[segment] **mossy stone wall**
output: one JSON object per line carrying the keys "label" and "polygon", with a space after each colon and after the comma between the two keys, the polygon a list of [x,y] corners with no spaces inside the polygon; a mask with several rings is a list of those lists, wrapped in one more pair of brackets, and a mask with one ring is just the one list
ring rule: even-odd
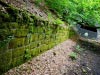
{"label": "mossy stone wall", "polygon": [[21,11],[11,6],[7,6],[5,9],[6,13],[0,11],[0,75],[10,69],[23,63],[27,60],[38,55],[43,52],[50,49],[56,45],[62,42],[70,37],[70,34],[71,36],[73,32],[71,31],[70,30],[68,26],[62,26],[58,24],[52,23],[48,21],[45,21],[39,18],[38,18],[32,14],[29,13],[25,11]]}
{"label": "mossy stone wall", "polygon": [[[48,50],[61,42],[69,38],[69,28],[67,27],[62,27],[60,26],[54,27],[55,25],[47,23],[44,22],[46,21],[41,21],[40,25],[41,23],[42,25],[37,26],[33,25],[29,24],[31,25],[20,24],[11,22],[7,23],[3,23],[2,26],[4,26],[4,27],[0,29],[0,34],[1,38],[0,45],[0,73],[4,72],[11,68],[21,64],[21,63],[25,62],[26,58],[25,57],[25,52],[27,48],[30,52],[32,57],[36,56],[41,53],[47,50]],[[13,38],[11,37],[7,37],[9,36],[13,36]]]}

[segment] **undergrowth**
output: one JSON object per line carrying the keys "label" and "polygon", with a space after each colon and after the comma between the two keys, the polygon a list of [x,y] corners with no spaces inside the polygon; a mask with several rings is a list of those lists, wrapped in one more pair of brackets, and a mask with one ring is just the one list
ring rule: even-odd
{"label": "undergrowth", "polygon": [[80,45],[76,45],[74,48],[74,51],[69,54],[69,56],[72,60],[76,60],[78,58],[78,54],[81,54],[79,53],[83,51],[83,47],[82,49]]}

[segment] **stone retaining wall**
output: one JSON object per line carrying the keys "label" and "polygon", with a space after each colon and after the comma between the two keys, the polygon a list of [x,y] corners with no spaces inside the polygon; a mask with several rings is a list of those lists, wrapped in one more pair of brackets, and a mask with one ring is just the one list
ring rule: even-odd
{"label": "stone retaining wall", "polygon": [[44,52],[44,51],[48,50],[58,44],[62,42],[70,37],[70,35],[73,35],[73,33],[74,32],[70,31],[69,27],[65,25],[57,24],[57,22],[54,23],[54,22],[51,23],[50,21],[44,20],[38,17],[37,17],[30,13],[26,11],[22,10],[20,10],[10,5],[10,6],[5,3],[2,3],[1,1],[0,12],[0,74],[1,74],[12,68],[21,64],[35,56],[37,56],[39,54]]}
{"label": "stone retaining wall", "polygon": [[[9,69],[18,65],[19,65],[24,62],[28,59],[30,59],[30,55],[32,57],[36,56],[41,53],[47,50],[48,50],[61,42],[67,39],[68,39],[69,35],[69,28],[67,27],[63,27],[59,26],[55,27],[56,26],[52,24],[52,25],[47,22],[43,21],[43,22],[41,21],[39,26],[31,25],[32,24],[28,25],[25,25],[11,22],[7,23],[2,23],[2,26],[4,26],[0,28],[0,32],[2,37],[0,39],[1,40],[0,43],[0,73],[4,72]],[[26,51],[27,49],[29,54],[25,53]],[[37,23],[36,21],[35,23]]]}

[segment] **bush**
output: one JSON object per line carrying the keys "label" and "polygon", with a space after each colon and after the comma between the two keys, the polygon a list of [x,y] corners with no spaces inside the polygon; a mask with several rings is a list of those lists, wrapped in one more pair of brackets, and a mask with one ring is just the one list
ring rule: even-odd
{"label": "bush", "polygon": [[64,20],[73,25],[76,24],[86,25],[93,26],[100,24],[100,14],[99,16],[100,12],[100,9],[99,11],[100,5],[100,0],[52,0],[54,1],[50,0],[45,0],[45,1],[49,8],[61,15],[63,19]]}
{"label": "bush", "polygon": [[25,52],[25,57],[24,55],[25,60],[27,60],[31,58],[31,53],[29,49],[26,49]]}
{"label": "bush", "polygon": [[71,3],[73,3],[74,6],[75,4],[75,9],[73,12],[72,10],[70,14],[71,14],[70,18],[71,16],[77,23],[84,24],[91,26],[95,26],[95,25],[100,23],[100,15],[99,17],[100,10],[98,10],[100,6],[99,3],[100,3],[99,0],[94,0],[96,1],[92,0],[72,0],[75,1]]}
{"label": "bush", "polygon": [[64,24],[64,22],[59,19],[57,19],[53,21],[55,22],[54,23],[58,25]]}
{"label": "bush", "polygon": [[63,14],[64,10],[65,10],[67,5],[66,6],[67,2],[66,0],[52,0],[54,1],[50,0],[45,0],[46,3],[49,8],[60,14]]}

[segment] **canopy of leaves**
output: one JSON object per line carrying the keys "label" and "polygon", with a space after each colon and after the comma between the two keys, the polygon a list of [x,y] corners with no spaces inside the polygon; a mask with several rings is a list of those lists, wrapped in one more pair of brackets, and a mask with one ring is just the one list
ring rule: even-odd
{"label": "canopy of leaves", "polygon": [[45,0],[45,2],[48,6],[49,8],[57,12],[57,14],[60,14],[64,20],[68,22],[73,25],[78,23],[87,25],[92,26],[99,25],[100,23],[100,0]]}

